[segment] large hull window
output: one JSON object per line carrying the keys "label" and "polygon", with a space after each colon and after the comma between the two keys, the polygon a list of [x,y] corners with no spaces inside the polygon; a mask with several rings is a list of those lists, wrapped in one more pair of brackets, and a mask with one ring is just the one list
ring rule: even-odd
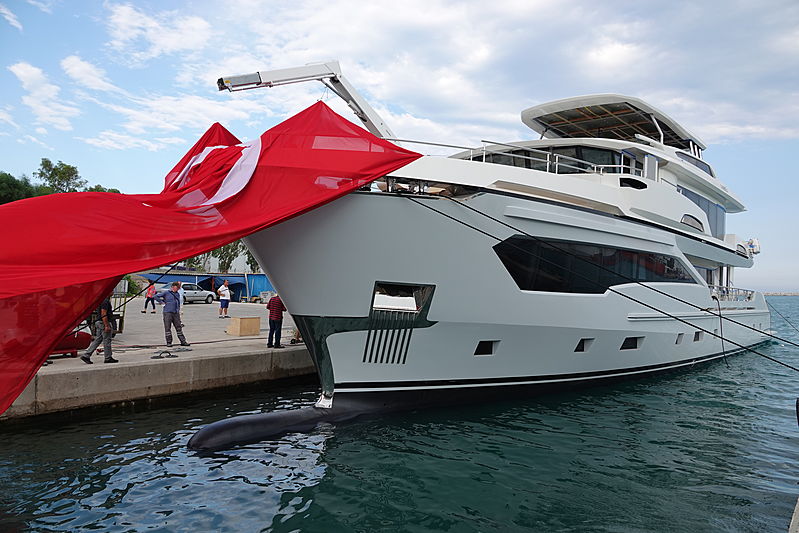
{"label": "large hull window", "polygon": [[599,246],[589,244],[532,238],[524,235],[515,235],[497,244],[493,249],[520,289],[533,291],[602,294],[611,286],[637,281],[644,282],[663,282],[696,283],[686,267],[675,257],[648,252]]}

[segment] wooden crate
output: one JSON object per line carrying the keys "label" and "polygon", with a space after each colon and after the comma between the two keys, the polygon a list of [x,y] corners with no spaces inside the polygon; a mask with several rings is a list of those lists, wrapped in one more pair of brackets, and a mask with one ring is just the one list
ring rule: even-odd
{"label": "wooden crate", "polygon": [[235,336],[241,336],[258,335],[260,332],[260,317],[256,316],[252,317],[231,317],[230,322],[226,330],[227,334]]}

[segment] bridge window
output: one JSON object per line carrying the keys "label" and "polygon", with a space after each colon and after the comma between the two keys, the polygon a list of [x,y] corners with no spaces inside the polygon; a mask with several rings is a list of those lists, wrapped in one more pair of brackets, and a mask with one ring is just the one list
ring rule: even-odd
{"label": "bridge window", "polygon": [[687,162],[703,171],[709,175],[714,176],[712,169],[707,163],[691,155],[678,151],[677,150],[676,154],[679,158]]}

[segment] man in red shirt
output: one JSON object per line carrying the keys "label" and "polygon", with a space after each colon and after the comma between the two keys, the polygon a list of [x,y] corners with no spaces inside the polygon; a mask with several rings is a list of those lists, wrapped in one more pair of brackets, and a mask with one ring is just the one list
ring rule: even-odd
{"label": "man in red shirt", "polygon": [[[266,306],[269,311],[269,334],[267,347],[281,348],[283,347],[280,343],[283,316],[283,312],[287,310],[278,294],[270,299]],[[274,345],[273,342],[273,334],[274,336]]]}

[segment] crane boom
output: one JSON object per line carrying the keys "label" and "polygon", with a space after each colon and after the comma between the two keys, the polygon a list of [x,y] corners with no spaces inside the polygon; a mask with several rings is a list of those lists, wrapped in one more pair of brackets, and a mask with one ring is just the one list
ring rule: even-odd
{"label": "crane boom", "polygon": [[371,133],[384,138],[395,138],[394,134],[379,115],[341,73],[341,69],[338,60],[297,67],[257,72],[249,74],[222,77],[216,82],[219,90],[239,91],[257,88],[270,87],[317,80],[323,83],[344,100]]}

